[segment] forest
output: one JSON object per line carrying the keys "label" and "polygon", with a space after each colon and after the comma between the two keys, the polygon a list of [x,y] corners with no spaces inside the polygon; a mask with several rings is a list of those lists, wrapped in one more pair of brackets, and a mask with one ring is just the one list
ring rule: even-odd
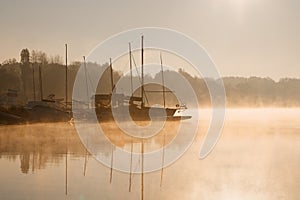
{"label": "forest", "polygon": [[[43,81],[43,89],[44,98],[53,93],[56,98],[65,98],[65,66],[62,62],[60,56],[55,56],[49,57],[44,53],[40,51],[31,52],[31,56],[29,58],[29,51],[25,49],[21,53],[21,59],[19,63],[14,59],[10,59],[4,62],[0,66],[0,106],[7,100],[8,91],[12,90],[17,92],[17,104],[24,105],[30,100],[39,99],[41,91],[39,87],[40,75]],[[283,78],[278,81],[275,81],[267,77],[232,77],[222,77],[225,86],[227,105],[229,107],[296,107],[300,106],[300,79],[290,78]],[[205,107],[210,106],[210,97],[205,82],[210,82],[217,85],[221,81],[209,78],[201,78],[188,74],[184,69],[180,68],[177,72],[173,71],[164,71],[164,75],[169,84],[177,84],[175,76],[179,74],[189,82],[198,98],[199,105]],[[74,62],[68,65],[68,96],[72,97],[72,89],[77,72],[82,62]],[[106,70],[98,85],[97,92],[106,91],[110,90],[110,71]],[[99,65],[95,63],[87,63],[87,67],[98,67],[106,68],[108,64]],[[115,82],[123,75],[120,71],[114,70],[114,78]],[[153,77],[146,74],[146,79],[161,79],[161,71]],[[156,86],[147,86],[149,90]],[[134,79],[138,80],[138,77],[132,77]]]}

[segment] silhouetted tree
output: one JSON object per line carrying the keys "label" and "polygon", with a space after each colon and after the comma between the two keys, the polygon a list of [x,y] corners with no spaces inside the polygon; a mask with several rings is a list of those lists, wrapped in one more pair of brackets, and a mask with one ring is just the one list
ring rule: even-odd
{"label": "silhouetted tree", "polygon": [[3,65],[10,65],[18,63],[16,62],[18,61],[14,58],[10,58],[12,59],[4,60],[2,64]]}
{"label": "silhouetted tree", "polygon": [[31,62],[33,63],[37,63],[38,58],[37,53],[37,51],[36,50],[32,50],[31,53]]}
{"label": "silhouetted tree", "polygon": [[23,64],[28,64],[29,63],[30,53],[29,55],[29,51],[26,47],[26,49],[22,49],[21,54],[20,53],[21,58],[20,62]]}
{"label": "silhouetted tree", "polygon": [[49,63],[54,64],[62,64],[63,62],[62,57],[58,55],[53,55],[55,56],[50,56],[49,61]]}
{"label": "silhouetted tree", "polygon": [[46,53],[41,51],[36,50],[32,50],[31,55],[31,62],[33,63],[48,64],[48,58]]}

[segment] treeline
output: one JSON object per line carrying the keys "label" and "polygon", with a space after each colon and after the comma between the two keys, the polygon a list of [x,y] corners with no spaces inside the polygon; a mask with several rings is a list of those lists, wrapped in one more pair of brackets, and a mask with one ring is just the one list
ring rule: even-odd
{"label": "treeline", "polygon": [[[283,78],[278,81],[275,81],[270,78],[252,77],[247,78],[243,77],[223,77],[222,79],[224,83],[226,94],[227,106],[232,107],[300,107],[300,79],[292,78]],[[199,79],[199,78],[190,76],[188,73],[181,71],[181,72],[191,84],[196,92],[199,101],[201,105],[205,106],[210,105],[210,99],[209,95],[204,79]],[[219,80],[208,79],[205,81],[209,81],[214,84],[218,84]]]}
{"label": "treeline", "polygon": [[[240,77],[223,77],[227,98],[227,106],[232,107],[296,107],[300,106],[300,79],[286,78],[275,81],[269,78],[252,77],[248,78]],[[39,65],[41,69],[43,89],[44,98],[51,94],[55,94],[56,98],[65,98],[65,66],[60,63],[52,63],[46,62],[42,63],[37,61],[34,63],[28,62],[22,63],[14,62],[0,64],[0,97],[6,95],[8,89],[17,90],[19,102],[24,104],[29,100],[33,100],[35,91],[36,100],[40,99],[39,69]],[[210,106],[210,97],[205,82],[208,81],[214,84],[219,84],[220,80],[216,80],[208,78],[203,79],[193,76],[181,69],[177,72],[169,71],[164,72],[165,79],[171,84],[177,84],[175,76],[179,74],[183,76],[192,86],[197,96],[198,100],[200,106]],[[68,66],[68,93],[69,99],[72,95],[72,89],[76,75],[81,63],[77,62]],[[106,92],[110,90],[110,76],[109,71],[106,71],[99,84],[102,88],[98,92],[104,91]],[[156,79],[161,80],[161,75],[159,72],[155,77],[147,76],[146,79]],[[114,72],[114,79],[116,82],[121,75],[120,72]],[[95,64],[89,63],[89,65],[94,65],[97,67],[105,67]],[[152,90],[151,86],[148,86],[148,90]],[[135,76],[134,79],[139,80]]]}

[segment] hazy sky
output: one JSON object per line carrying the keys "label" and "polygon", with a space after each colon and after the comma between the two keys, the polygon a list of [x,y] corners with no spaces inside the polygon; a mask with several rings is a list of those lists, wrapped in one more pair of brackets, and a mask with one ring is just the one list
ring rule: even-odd
{"label": "hazy sky", "polygon": [[205,47],[218,67],[222,76],[234,75],[243,76],[268,76],[275,79],[282,77],[300,77],[300,0],[171,0],[118,0],[109,0],[105,1],[99,0],[43,0],[0,0],[0,63],[6,59],[15,57],[19,60],[19,55],[22,48],[36,49],[44,51],[51,55],[56,54],[64,55],[64,43],[69,43],[69,60],[82,60],[82,55],[86,55],[100,42],[112,35],[128,29],[147,26],[152,26],[170,28],[181,32],[193,38]]}

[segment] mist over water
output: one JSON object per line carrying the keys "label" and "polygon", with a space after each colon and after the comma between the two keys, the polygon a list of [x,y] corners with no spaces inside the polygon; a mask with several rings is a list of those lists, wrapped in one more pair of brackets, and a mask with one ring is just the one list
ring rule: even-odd
{"label": "mist over water", "polygon": [[[161,171],[154,172],[145,174],[145,199],[234,199],[298,199],[300,183],[300,109],[287,109],[270,108],[266,109],[228,109],[222,135],[215,148],[209,156],[202,160],[199,159],[199,152],[210,122],[210,110],[199,110],[200,121],[198,133],[190,149],[174,164],[164,169],[162,185],[160,188]],[[97,162],[92,156],[88,154],[78,138],[75,128],[70,123],[40,123],[40,124],[0,126],[0,199],[140,199],[141,183],[141,176],[135,173],[132,177],[132,191],[128,193],[129,174],[113,170],[112,180],[110,184],[110,169]],[[106,122],[100,125],[108,131],[107,137],[118,147],[130,150],[130,140],[119,132],[114,123]],[[163,140],[160,134],[145,142],[145,150],[150,151],[161,147]],[[172,142],[178,122],[167,122],[164,131],[168,142]],[[134,151],[140,152],[138,139],[134,144]],[[112,149],[108,149],[103,154],[110,158]],[[65,195],[66,189],[66,162],[67,164],[67,195]],[[188,119],[181,123],[189,123]]]}

